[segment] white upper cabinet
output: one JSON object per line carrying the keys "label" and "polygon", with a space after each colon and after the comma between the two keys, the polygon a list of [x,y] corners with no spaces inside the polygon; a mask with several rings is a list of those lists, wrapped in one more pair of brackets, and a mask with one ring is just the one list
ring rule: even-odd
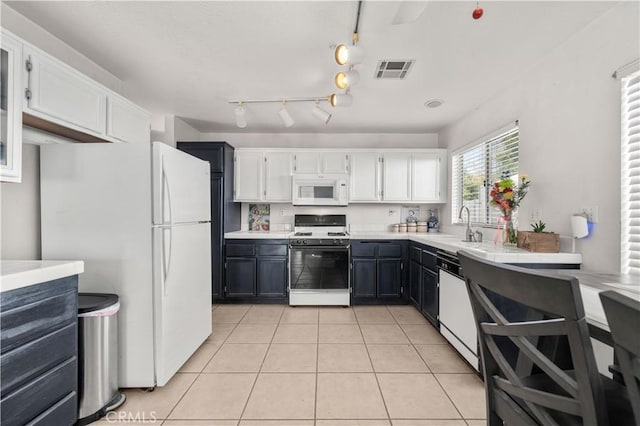
{"label": "white upper cabinet", "polygon": [[262,201],[264,194],[263,184],[264,162],[264,154],[260,151],[253,151],[235,150],[234,179],[234,201]]}
{"label": "white upper cabinet", "polygon": [[22,44],[16,39],[2,31],[0,54],[1,58],[0,120],[0,181],[11,182],[21,182],[22,124]]}
{"label": "white upper cabinet", "polygon": [[294,154],[294,173],[311,173],[315,174],[320,173],[320,153],[312,151],[306,152],[299,151]]}
{"label": "white upper cabinet", "polygon": [[350,171],[351,169],[349,200],[355,202],[367,202],[380,201],[381,197],[380,180],[380,154],[377,152],[358,152],[350,154]]}
{"label": "white upper cabinet", "polygon": [[109,95],[107,101],[107,136],[125,142],[150,142],[150,124],[151,114],[136,105],[121,97],[114,95]]}
{"label": "white upper cabinet", "polygon": [[24,112],[71,129],[96,135],[104,135],[106,130],[106,109],[107,95],[104,89],[95,82],[71,68],[49,56],[25,45],[24,54],[27,65],[26,79],[28,84],[27,101],[24,107]]}
{"label": "white upper cabinet", "polygon": [[43,51],[21,40],[16,38],[22,50],[20,69],[22,84],[20,91],[21,112],[25,113],[24,124],[73,140],[84,142],[122,142],[149,143],[151,114],[128,100]]}
{"label": "white upper cabinet", "polygon": [[294,173],[301,174],[307,173],[312,174],[326,173],[329,174],[344,174],[349,172],[349,154],[342,151],[336,151],[332,152],[324,151],[297,151],[294,155]]}
{"label": "white upper cabinet", "polygon": [[320,162],[321,166],[320,171],[321,173],[334,174],[343,174],[349,172],[349,154],[342,152],[321,152],[320,155]]}
{"label": "white upper cabinet", "polygon": [[382,156],[383,172],[382,199],[386,201],[407,201],[411,200],[411,164],[412,156],[411,152],[384,152]]}
{"label": "white upper cabinet", "polygon": [[446,178],[446,156],[443,160],[441,151],[433,153],[417,153],[413,155],[412,171],[411,178],[411,197],[412,201],[434,202],[444,202],[444,196],[446,189],[443,191],[441,186],[443,179],[440,174],[444,169]]}
{"label": "white upper cabinet", "polygon": [[267,152],[265,155],[265,185],[264,200],[275,202],[291,202],[292,198],[292,171],[293,157],[292,153],[286,152]]}

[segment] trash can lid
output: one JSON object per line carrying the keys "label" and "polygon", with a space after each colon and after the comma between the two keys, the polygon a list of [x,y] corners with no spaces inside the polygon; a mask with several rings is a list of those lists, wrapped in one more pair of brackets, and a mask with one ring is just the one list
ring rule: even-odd
{"label": "trash can lid", "polygon": [[104,309],[108,307],[116,304],[119,302],[119,298],[117,294],[95,293],[78,293],[78,313],[80,314],[92,312]]}

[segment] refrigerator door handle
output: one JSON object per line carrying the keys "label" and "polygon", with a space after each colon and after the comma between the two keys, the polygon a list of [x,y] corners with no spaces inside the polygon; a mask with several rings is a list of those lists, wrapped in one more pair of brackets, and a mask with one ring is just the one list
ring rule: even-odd
{"label": "refrigerator door handle", "polygon": [[[168,210],[168,220],[169,223],[173,224],[172,211],[172,206],[170,189],[169,182],[165,168],[164,160],[162,160],[162,170],[163,192],[163,201],[162,205],[163,213],[163,217],[162,219],[166,224],[164,212]],[[167,208],[167,201],[168,203],[168,209]]]}
{"label": "refrigerator door handle", "polygon": [[[163,292],[164,296],[168,296],[168,286],[167,284],[171,265],[172,245],[172,230],[170,227],[162,228],[163,239],[162,256],[164,278],[163,281]],[[169,238],[167,239],[167,233]]]}

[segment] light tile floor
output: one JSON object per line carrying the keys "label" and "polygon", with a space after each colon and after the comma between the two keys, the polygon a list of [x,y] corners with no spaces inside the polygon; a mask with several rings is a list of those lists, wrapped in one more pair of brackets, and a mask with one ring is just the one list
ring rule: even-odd
{"label": "light tile floor", "polygon": [[155,423],[170,426],[262,426],[461,426],[485,424],[485,399],[482,381],[422,316],[412,306],[294,307],[279,305],[214,305],[213,310],[213,333],[167,385],[152,392],[135,389],[126,389],[127,403],[97,424],[125,423],[130,425]]}

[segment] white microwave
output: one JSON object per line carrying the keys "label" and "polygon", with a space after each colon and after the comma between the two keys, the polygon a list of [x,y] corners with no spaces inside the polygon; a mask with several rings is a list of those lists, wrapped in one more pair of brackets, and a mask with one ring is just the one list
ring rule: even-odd
{"label": "white microwave", "polygon": [[348,204],[348,176],[345,174],[327,174],[313,175],[305,174],[303,175],[294,175],[292,187],[292,205],[299,205],[345,206]]}

